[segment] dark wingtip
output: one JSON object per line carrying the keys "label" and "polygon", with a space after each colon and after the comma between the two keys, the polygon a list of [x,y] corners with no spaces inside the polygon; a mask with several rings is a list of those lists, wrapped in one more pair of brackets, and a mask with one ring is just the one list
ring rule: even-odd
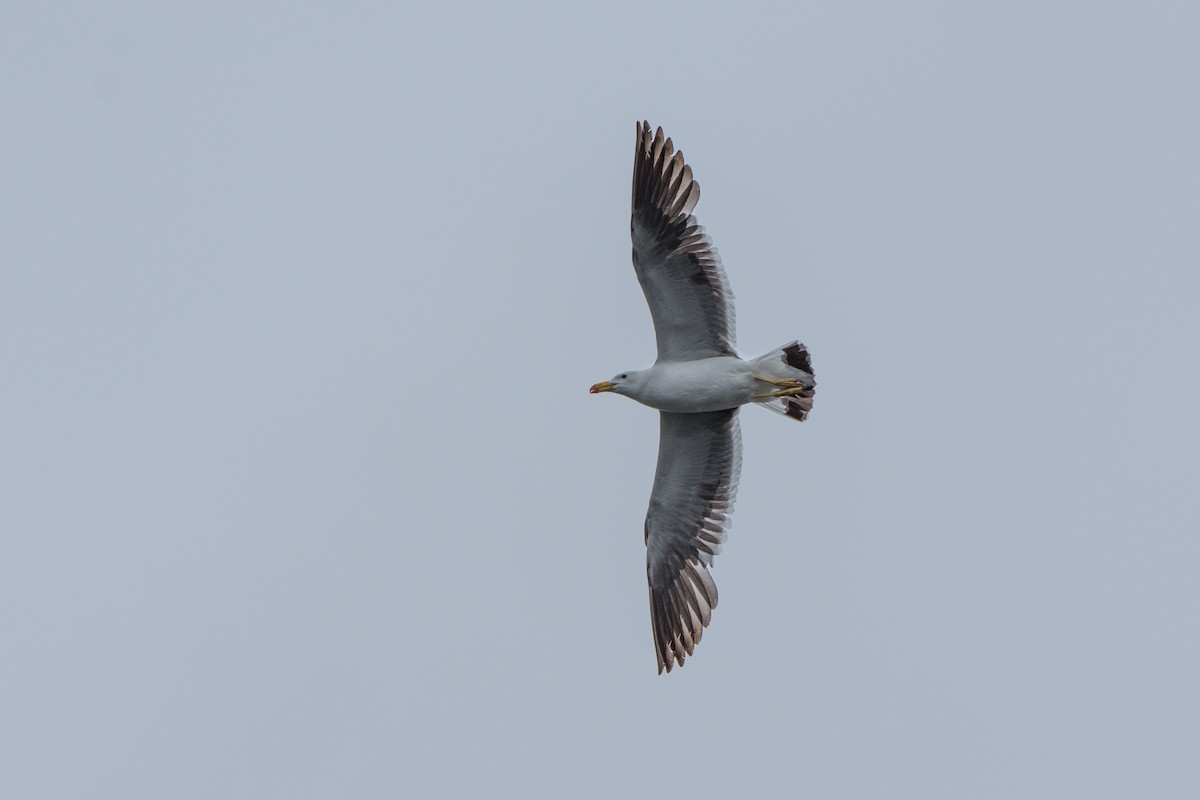
{"label": "dark wingtip", "polygon": [[805,346],[802,343],[794,342],[783,348],[784,355],[789,366],[803,371],[815,376],[815,374],[812,368],[809,354]]}
{"label": "dark wingtip", "polygon": [[802,394],[786,398],[786,406],[785,415],[799,421],[805,421],[813,406],[814,391],[810,389]]}

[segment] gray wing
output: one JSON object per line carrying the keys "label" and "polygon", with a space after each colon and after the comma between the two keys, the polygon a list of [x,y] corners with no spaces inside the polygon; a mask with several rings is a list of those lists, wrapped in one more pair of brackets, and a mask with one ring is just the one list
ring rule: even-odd
{"label": "gray wing", "polygon": [[732,293],[715,247],[691,213],[699,200],[700,188],[681,152],[675,152],[671,139],[664,139],[661,127],[652,137],[648,123],[638,125],[633,178],[631,229],[633,263],[648,304],[655,328],[659,361],[684,361],[723,355],[735,355],[735,321]]}
{"label": "gray wing", "polygon": [[737,489],[741,464],[741,441],[736,409],[702,413],[662,413],[658,464],[645,525],[647,564],[652,623],[660,674],[691,655],[717,604],[717,588],[707,568],[722,548]]}

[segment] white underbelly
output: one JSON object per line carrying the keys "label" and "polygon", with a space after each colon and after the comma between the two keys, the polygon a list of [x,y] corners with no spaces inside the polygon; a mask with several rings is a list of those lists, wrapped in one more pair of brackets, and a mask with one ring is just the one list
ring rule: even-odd
{"label": "white underbelly", "polygon": [[636,399],[651,407],[664,411],[688,413],[722,410],[743,405],[752,399],[756,382],[747,363],[739,359],[728,356],[695,361],[657,364],[651,368],[645,392]]}

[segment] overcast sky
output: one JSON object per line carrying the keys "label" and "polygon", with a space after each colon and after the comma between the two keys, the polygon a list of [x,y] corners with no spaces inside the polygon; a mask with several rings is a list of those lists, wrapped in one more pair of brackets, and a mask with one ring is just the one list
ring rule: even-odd
{"label": "overcast sky", "polygon": [[[1199,501],[1200,189],[1200,13],[1192,3],[559,4],[7,4],[0,8],[0,693],[0,795],[10,798],[787,797],[842,798],[1194,798],[1200,795]],[[654,361],[653,329],[629,261],[628,200],[635,120],[646,118],[676,140],[704,189],[697,213],[720,249],[736,295],[742,355],[755,356],[796,337],[809,344],[819,384],[813,414],[803,426],[754,407],[742,412],[746,464],[730,539],[714,570],[722,601],[694,658],[669,676],[655,674],[641,530],[657,452],[657,414],[620,396],[588,396],[589,384]]]}

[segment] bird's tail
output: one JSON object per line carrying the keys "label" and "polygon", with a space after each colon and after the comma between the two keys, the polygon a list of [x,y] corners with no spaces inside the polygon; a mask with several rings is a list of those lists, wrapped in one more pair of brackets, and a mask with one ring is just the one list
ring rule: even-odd
{"label": "bird's tail", "polygon": [[815,379],[808,351],[802,343],[792,341],[753,360],[756,369],[765,377],[775,379],[777,383],[763,383],[767,397],[756,400],[758,404],[798,421],[806,419],[812,408],[815,391]]}

